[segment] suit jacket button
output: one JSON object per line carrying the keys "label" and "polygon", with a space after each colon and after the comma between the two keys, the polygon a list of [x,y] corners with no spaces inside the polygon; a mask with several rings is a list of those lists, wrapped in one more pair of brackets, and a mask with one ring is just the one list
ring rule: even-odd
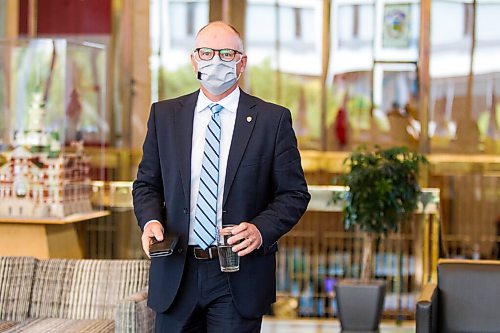
{"label": "suit jacket button", "polygon": [[183,249],[182,248],[178,248],[177,251],[179,254],[183,252]]}
{"label": "suit jacket button", "polygon": [[188,209],[186,208],[184,208],[183,212],[184,210],[184,214],[188,214]]}

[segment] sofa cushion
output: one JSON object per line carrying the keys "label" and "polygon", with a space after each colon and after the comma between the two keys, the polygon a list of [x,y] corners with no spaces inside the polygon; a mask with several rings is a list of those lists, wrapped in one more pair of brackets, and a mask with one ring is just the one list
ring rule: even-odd
{"label": "sofa cushion", "polygon": [[17,321],[24,320],[28,316],[30,296],[32,288],[32,283],[35,269],[36,259],[31,257],[0,257],[0,320],[9,321]]}
{"label": "sofa cushion", "polygon": [[60,317],[61,311],[61,305],[63,300],[68,292],[70,285],[69,285],[68,277],[73,275],[74,265],[70,265],[70,261],[63,259],[52,259],[50,260],[40,260],[37,264],[31,299],[31,303],[29,315],[32,318],[55,317]]}
{"label": "sofa cushion", "polygon": [[148,279],[149,261],[145,260],[62,260],[51,259],[39,261],[36,269],[32,297],[32,305],[30,309],[30,317],[55,317],[73,319],[113,319],[116,306],[121,299],[146,287]]}
{"label": "sofa cushion", "polygon": [[2,333],[18,333],[22,332],[39,333],[53,332],[64,333],[91,332],[94,333],[109,333],[114,332],[114,324],[113,320],[73,320],[54,318],[39,318],[37,319],[28,319],[5,331]]}
{"label": "sofa cushion", "polygon": [[500,264],[491,262],[489,263],[473,262],[462,262],[440,264],[438,267],[438,275],[439,301],[440,332],[498,332],[500,325],[500,318],[499,314],[500,304]]}

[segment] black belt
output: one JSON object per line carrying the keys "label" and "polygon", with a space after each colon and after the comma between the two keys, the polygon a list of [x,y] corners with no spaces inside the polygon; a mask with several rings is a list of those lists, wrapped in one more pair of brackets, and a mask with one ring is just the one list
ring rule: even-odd
{"label": "black belt", "polygon": [[214,259],[218,257],[218,251],[216,246],[213,246],[209,247],[205,250],[197,246],[188,246],[188,253],[190,253],[194,258],[202,260],[207,260]]}

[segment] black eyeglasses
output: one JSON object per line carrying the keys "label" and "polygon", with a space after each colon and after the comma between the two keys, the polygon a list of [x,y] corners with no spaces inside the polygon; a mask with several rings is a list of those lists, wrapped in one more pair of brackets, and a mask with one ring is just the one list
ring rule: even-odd
{"label": "black eyeglasses", "polygon": [[195,51],[198,55],[201,60],[210,60],[214,57],[216,52],[217,52],[221,61],[223,61],[227,62],[231,61],[235,58],[236,54],[242,54],[242,52],[232,49],[227,48],[223,49],[215,49],[204,47],[200,48],[195,49]]}

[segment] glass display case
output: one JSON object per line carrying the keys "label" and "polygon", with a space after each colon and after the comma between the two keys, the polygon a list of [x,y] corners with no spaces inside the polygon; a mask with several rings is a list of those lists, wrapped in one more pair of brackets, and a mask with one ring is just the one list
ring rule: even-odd
{"label": "glass display case", "polygon": [[[72,214],[92,211],[90,200],[91,191],[90,178],[91,158],[84,153],[84,147],[105,148],[109,129],[106,114],[106,51],[103,45],[91,43],[74,42],[64,39],[20,39],[16,40],[0,40],[0,200],[6,202],[0,206],[0,217],[63,218]],[[99,160],[104,161],[104,149],[96,149],[102,153],[92,156],[92,165],[99,165]]]}

